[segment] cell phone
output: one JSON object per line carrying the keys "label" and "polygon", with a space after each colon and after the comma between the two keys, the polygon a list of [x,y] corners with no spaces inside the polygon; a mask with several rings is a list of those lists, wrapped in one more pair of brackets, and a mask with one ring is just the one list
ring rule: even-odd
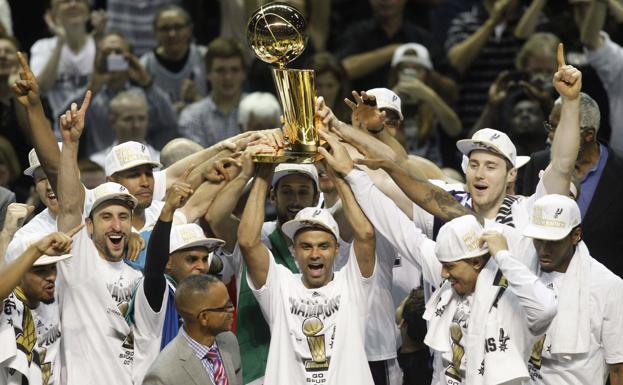
{"label": "cell phone", "polygon": [[106,68],[108,72],[119,72],[128,70],[129,66],[128,60],[124,56],[120,54],[113,54],[108,55],[106,59]]}
{"label": "cell phone", "polygon": [[414,68],[404,68],[399,72],[398,77],[398,82],[417,78],[418,71]]}

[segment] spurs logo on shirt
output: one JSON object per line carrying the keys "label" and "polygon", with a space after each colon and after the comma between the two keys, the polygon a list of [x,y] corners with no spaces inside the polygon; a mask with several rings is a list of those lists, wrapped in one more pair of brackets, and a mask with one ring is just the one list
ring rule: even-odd
{"label": "spurs logo on shirt", "polygon": [[129,302],[131,298],[133,287],[133,285],[128,285],[128,282],[121,276],[117,281],[110,283],[106,284],[107,288],[111,295],[114,301],[118,304]]}

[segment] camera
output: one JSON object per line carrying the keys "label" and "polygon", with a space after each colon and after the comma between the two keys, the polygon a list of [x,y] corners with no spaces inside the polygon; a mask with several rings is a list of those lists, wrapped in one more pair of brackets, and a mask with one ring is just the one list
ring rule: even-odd
{"label": "camera", "polygon": [[119,72],[128,70],[129,66],[128,60],[124,56],[120,54],[116,54],[112,53],[114,54],[109,54],[106,58],[106,72]]}

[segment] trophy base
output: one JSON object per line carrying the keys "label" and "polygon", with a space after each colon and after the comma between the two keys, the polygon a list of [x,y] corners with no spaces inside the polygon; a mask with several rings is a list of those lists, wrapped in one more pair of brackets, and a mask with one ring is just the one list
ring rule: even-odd
{"label": "trophy base", "polygon": [[276,153],[264,154],[257,154],[252,157],[253,162],[258,163],[271,163],[275,164],[282,163],[287,163],[310,164],[322,159],[322,157],[319,153],[313,152],[299,152],[280,150]]}
{"label": "trophy base", "polygon": [[305,363],[305,369],[307,372],[324,371],[328,370],[330,361],[330,359],[326,359],[325,361],[321,362],[316,362],[312,360],[306,360]]}

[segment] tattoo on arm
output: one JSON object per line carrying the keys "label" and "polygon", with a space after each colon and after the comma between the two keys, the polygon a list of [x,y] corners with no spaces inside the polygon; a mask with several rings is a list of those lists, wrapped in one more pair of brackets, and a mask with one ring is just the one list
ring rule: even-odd
{"label": "tattoo on arm", "polygon": [[449,221],[455,218],[466,215],[474,215],[474,213],[466,207],[462,205],[451,195],[445,191],[437,189],[431,189],[426,196],[424,201],[424,205],[435,204],[434,209],[435,207],[436,214],[434,214],[444,221]]}

